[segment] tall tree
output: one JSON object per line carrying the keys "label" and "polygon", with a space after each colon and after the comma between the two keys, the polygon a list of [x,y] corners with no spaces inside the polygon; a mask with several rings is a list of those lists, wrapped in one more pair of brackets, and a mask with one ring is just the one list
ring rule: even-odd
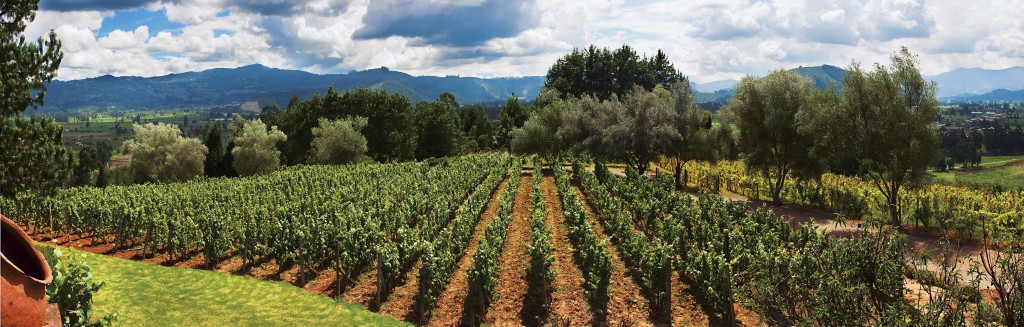
{"label": "tall tree", "polygon": [[876,64],[874,71],[866,72],[857,62],[850,66],[845,77],[842,101],[833,114],[810,115],[808,123],[820,134],[818,140],[820,146],[831,150],[833,156],[848,152],[856,153],[863,178],[873,183],[886,199],[892,225],[898,228],[902,225],[901,191],[919,182],[938,155],[939,139],[934,121],[937,113],[937,100],[935,96],[935,84],[924,81],[918,68],[918,59],[905,47],[891,57],[890,66]]}
{"label": "tall tree", "polygon": [[482,105],[463,106],[459,111],[463,134],[467,146],[464,152],[471,152],[486,149],[491,147],[493,142],[492,122],[486,113]]}
{"label": "tall tree", "polygon": [[444,157],[458,154],[461,135],[458,114],[455,108],[453,98],[447,97],[444,94],[432,103],[421,102],[416,108],[416,114],[418,126],[418,144],[416,156],[419,160],[433,157]]}
{"label": "tall tree", "polygon": [[257,119],[245,122],[237,136],[233,139],[235,146],[232,150],[234,170],[241,176],[248,176],[275,171],[280,164],[280,152],[277,148],[278,143],[286,140],[287,136],[275,127],[268,128],[263,122]]}
{"label": "tall tree", "polygon": [[38,5],[38,0],[9,0],[0,5],[0,51],[4,56],[0,63],[0,95],[3,99],[0,108],[0,116],[11,116],[21,113],[30,106],[34,108],[42,104],[46,93],[46,85],[55,77],[63,55],[60,41],[51,29],[46,38],[40,37],[34,42],[27,41],[24,34],[27,24],[34,20]]}
{"label": "tall tree", "polygon": [[92,172],[98,169],[102,166],[99,159],[96,149],[91,145],[86,144],[78,151],[78,162],[74,169],[72,182],[73,186],[83,186],[91,184],[91,176]]}
{"label": "tall tree", "polygon": [[206,176],[215,177],[225,176],[225,173],[221,165],[224,160],[224,150],[221,129],[219,124],[213,124],[213,126],[207,131],[204,143],[208,151],[208,153],[204,162],[204,169]]}
{"label": "tall tree", "polygon": [[188,181],[203,174],[203,164],[207,150],[198,139],[182,137],[181,132],[176,126],[162,123],[154,124],[149,123],[142,125],[133,125],[134,138],[125,142],[123,146],[125,152],[131,155],[131,166],[134,173],[136,182]]}
{"label": "tall tree", "polygon": [[497,147],[503,149],[508,149],[512,137],[510,132],[515,129],[523,127],[529,116],[525,107],[520,103],[519,98],[512,94],[500,108],[499,114],[495,124],[494,137],[494,142]]}
{"label": "tall tree", "polygon": [[737,86],[735,95],[730,101],[726,109],[735,114],[741,151],[745,154],[748,168],[759,172],[768,182],[771,195],[774,203],[781,203],[781,191],[788,176],[793,173],[806,176],[812,174],[821,165],[810,156],[811,139],[798,130],[797,119],[812,88],[812,81],[792,71],[779,70],[770,73],[762,78],[744,77]]}
{"label": "tall tree", "polygon": [[21,113],[30,107],[42,106],[46,91],[46,86],[55,76],[63,56],[60,43],[52,29],[45,39],[41,37],[33,42],[27,41],[24,34],[27,24],[34,20],[39,0],[11,0],[0,3],[0,51],[3,55],[0,66],[0,137],[0,194],[11,198],[23,192],[48,194],[60,186],[69,169],[69,153],[62,144],[62,127],[51,118],[22,117]]}
{"label": "tall tree", "polygon": [[71,167],[68,163],[70,158],[70,153],[62,143],[63,127],[51,119],[32,116],[32,117],[9,116],[0,119],[0,166],[0,194],[9,197],[17,197],[23,193],[35,193],[50,194],[63,184],[64,177]]}
{"label": "tall tree", "polygon": [[675,172],[676,184],[680,185],[681,165],[683,161],[701,159],[710,160],[714,159],[711,146],[711,113],[697,105],[688,78],[684,77],[675,83],[671,90],[673,100],[674,122],[674,127],[679,135],[675,143],[671,145],[667,154],[674,156],[676,160]]}
{"label": "tall tree", "polygon": [[413,107],[407,98],[398,93],[390,93],[386,90],[373,90],[365,88],[345,91],[341,99],[339,108],[326,108],[327,113],[324,118],[333,119],[365,117],[367,121],[366,126],[361,132],[367,140],[367,154],[375,160],[383,162],[411,160],[415,158],[415,154],[417,139],[417,131]]}
{"label": "tall tree", "polygon": [[584,50],[575,49],[561,58],[549,69],[546,78],[545,87],[552,88],[560,92],[563,97],[581,97],[587,94],[595,96],[602,100],[607,100],[613,95],[623,95],[630,92],[637,86],[651,92],[657,84],[669,90],[682,76],[667,59],[666,55],[659,50],[652,58],[640,57],[633,48],[625,45],[613,51],[592,45]]}

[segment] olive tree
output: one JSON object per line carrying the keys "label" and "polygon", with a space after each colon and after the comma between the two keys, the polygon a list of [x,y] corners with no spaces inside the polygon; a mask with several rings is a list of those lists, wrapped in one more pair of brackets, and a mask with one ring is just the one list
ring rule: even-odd
{"label": "olive tree", "polygon": [[280,164],[281,153],[277,148],[277,143],[287,140],[287,136],[275,126],[268,128],[260,119],[255,119],[242,123],[241,131],[237,131],[236,135],[233,140],[235,146],[232,150],[233,162],[233,167],[240,176],[246,176],[270,172],[276,170]]}
{"label": "olive tree", "polygon": [[367,151],[367,139],[360,132],[367,124],[367,118],[355,116],[351,118],[336,120],[319,119],[319,126],[312,129],[313,137],[310,153],[307,158],[308,162],[312,164],[342,164],[355,162],[365,155]]}
{"label": "olive tree", "polygon": [[160,123],[156,124],[149,123],[142,125],[133,125],[134,138],[126,141],[123,146],[124,151],[131,155],[131,166],[137,182],[162,182],[187,181],[203,174],[205,156],[208,152],[199,139],[182,137],[180,129],[173,125]]}
{"label": "olive tree", "polygon": [[924,81],[918,68],[918,59],[904,47],[899,53],[893,55],[889,66],[876,64],[873,71],[866,71],[857,63],[851,64],[844,79],[844,87],[841,102],[816,114],[810,114],[807,118],[807,128],[818,132],[818,147],[836,157],[855,152],[860,168],[860,174],[880,191],[886,200],[892,225],[898,228],[901,224],[901,212],[900,191],[920,181],[939,154],[939,137],[934,123],[937,112],[937,100],[935,96],[935,84]]}
{"label": "olive tree", "polygon": [[797,116],[805,107],[806,100],[812,89],[812,81],[792,71],[779,70],[772,72],[762,78],[744,77],[737,86],[735,95],[726,107],[735,117],[735,122],[739,135],[739,148],[745,156],[748,169],[758,171],[768,182],[773,203],[781,203],[781,192],[788,176],[794,173],[806,176],[820,170],[820,161],[812,157],[809,150],[813,142],[808,135],[804,135],[798,130]]}
{"label": "olive tree", "polygon": [[674,127],[679,136],[670,147],[666,154],[675,157],[676,161],[675,168],[675,181],[678,187],[681,183],[680,176],[682,172],[681,166],[683,161],[703,159],[710,160],[714,159],[712,152],[711,113],[697,105],[688,79],[684,77],[671,88],[673,103]]}
{"label": "olive tree", "polygon": [[647,170],[651,161],[668,152],[672,145],[677,143],[680,136],[675,125],[676,121],[673,109],[674,99],[669,91],[658,85],[653,91],[645,91],[638,88],[627,94],[617,101],[614,97],[597,111],[595,121],[600,128],[599,141],[591,152],[606,159],[625,162],[642,174]]}

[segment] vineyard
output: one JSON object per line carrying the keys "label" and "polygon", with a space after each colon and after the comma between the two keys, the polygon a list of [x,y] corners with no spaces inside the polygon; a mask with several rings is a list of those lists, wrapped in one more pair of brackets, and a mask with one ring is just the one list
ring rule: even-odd
{"label": "vineyard", "polygon": [[[575,162],[571,167],[544,164],[539,158],[489,154],[410,163],[339,166],[297,166],[257,177],[204,179],[187,183],[65,189],[52,198],[0,200],[3,213],[28,228],[37,239],[104,245],[104,254],[133,253],[136,260],[162,258],[165,265],[198,261],[209,270],[235,261],[245,268],[230,272],[244,274],[273,267],[271,276],[420,325],[456,325],[626,324],[637,325],[915,325],[937,323],[966,324],[968,312],[979,306],[978,286],[946,282],[945,288],[963,295],[921,304],[906,299],[905,236],[885,229],[836,239],[808,225],[795,226],[764,209],[756,210],[705,191],[694,197],[678,191],[672,175],[644,176],[630,170],[621,177],[599,165],[592,172]],[[944,186],[932,186],[907,195],[905,214],[924,224],[963,224],[949,219],[971,211],[988,218],[1001,235],[1010,235],[1020,223],[1021,193],[976,194]],[[828,175],[821,184],[794,182],[784,192],[786,199],[859,217],[873,215],[881,204],[862,181]],[[714,166],[686,163],[683,181],[758,197],[763,182],[747,176],[736,162]]]}
{"label": "vineyard", "polygon": [[[980,237],[988,233],[991,237],[1007,240],[1024,240],[1024,191],[1003,191],[997,192],[971,189],[966,187],[934,184],[901,193],[899,211],[905,223],[970,236]],[[875,186],[859,178],[826,173],[820,180],[787,179],[781,193],[784,202],[820,208],[846,219],[871,219],[885,216],[888,209],[884,198]],[[758,174],[748,173],[741,162],[719,162],[713,165],[706,162],[689,161],[681,164],[681,183],[701,188],[734,193],[754,199],[766,199],[770,196],[767,180]],[[672,167],[676,163],[665,160],[662,167]]]}

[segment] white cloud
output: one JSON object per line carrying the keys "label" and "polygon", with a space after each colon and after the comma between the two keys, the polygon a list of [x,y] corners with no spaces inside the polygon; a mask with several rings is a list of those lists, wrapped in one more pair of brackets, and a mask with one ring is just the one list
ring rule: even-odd
{"label": "white cloud", "polygon": [[[845,66],[854,60],[864,63],[883,62],[903,44],[921,56],[924,73],[934,74],[962,67],[1006,68],[1024,63],[1024,0],[995,0],[982,3],[947,0],[785,0],[763,1],[737,0],[668,0],[635,2],[620,0],[536,0],[536,19],[520,31],[476,42],[433,42],[429,38],[394,36],[360,39],[352,36],[364,26],[370,0],[321,0],[305,2],[266,0],[247,2],[231,0],[171,0],[147,3],[147,10],[165,9],[168,20],[187,25],[178,32],[155,31],[149,26],[130,26],[97,38],[104,19],[116,13],[104,10],[59,12],[41,11],[25,33],[34,39],[53,28],[62,40],[65,53],[58,79],[76,79],[104,74],[152,76],[187,71],[261,63],[268,66],[325,73],[337,73],[385,66],[413,74],[483,76],[542,75],[558,57],[573,49],[594,45],[616,48],[626,43],[647,56],[662,48],[677,67],[698,82],[762,74],[772,69],[825,64]],[[481,6],[491,0],[430,0],[415,3],[424,8]]]}

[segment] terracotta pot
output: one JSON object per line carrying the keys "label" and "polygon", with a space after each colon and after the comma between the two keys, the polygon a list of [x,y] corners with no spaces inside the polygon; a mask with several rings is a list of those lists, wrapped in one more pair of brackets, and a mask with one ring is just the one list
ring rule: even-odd
{"label": "terracotta pot", "polygon": [[28,326],[35,327],[42,326],[45,318],[46,309],[45,288],[52,280],[51,270],[40,252],[35,249],[31,240],[14,222],[1,215],[2,225],[0,239],[0,249],[2,253],[2,265],[0,271],[2,278],[0,285],[0,321],[3,326]]}

